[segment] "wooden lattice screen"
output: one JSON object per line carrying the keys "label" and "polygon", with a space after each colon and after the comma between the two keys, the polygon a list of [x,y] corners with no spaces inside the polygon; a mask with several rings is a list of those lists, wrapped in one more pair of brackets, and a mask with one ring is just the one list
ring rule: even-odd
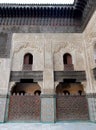
{"label": "wooden lattice screen", "polygon": [[87,100],[85,95],[80,96],[78,95],[57,95],[56,100],[56,113],[57,121],[61,121],[72,120],[89,120],[88,107],[88,105]]}
{"label": "wooden lattice screen", "polygon": [[40,121],[40,119],[41,105],[40,96],[34,95],[21,95],[23,96],[19,95],[12,95],[11,97],[10,95],[9,107],[8,116],[8,120],[11,121],[18,121],[20,120],[25,121],[29,120],[27,121]]}

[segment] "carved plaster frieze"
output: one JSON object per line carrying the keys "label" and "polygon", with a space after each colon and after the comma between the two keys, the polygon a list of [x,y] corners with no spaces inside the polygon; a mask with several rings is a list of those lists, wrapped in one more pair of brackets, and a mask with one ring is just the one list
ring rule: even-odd
{"label": "carved plaster frieze", "polygon": [[32,42],[27,42],[21,43],[22,42],[18,43],[21,45],[16,46],[15,51],[14,49],[14,54],[19,52],[23,49],[31,48],[31,50],[36,51],[40,53],[42,53],[42,49],[41,46],[36,45],[31,43]]}

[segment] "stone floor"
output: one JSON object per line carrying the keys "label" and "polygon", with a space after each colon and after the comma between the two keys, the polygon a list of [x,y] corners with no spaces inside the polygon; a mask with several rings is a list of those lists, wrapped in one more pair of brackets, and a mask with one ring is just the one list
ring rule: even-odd
{"label": "stone floor", "polygon": [[0,126],[0,130],[96,130],[96,124],[94,123],[88,123],[90,122],[86,123],[88,122],[84,123],[74,122],[75,123],[71,122],[73,123],[61,123],[49,124],[35,123],[1,123]]}

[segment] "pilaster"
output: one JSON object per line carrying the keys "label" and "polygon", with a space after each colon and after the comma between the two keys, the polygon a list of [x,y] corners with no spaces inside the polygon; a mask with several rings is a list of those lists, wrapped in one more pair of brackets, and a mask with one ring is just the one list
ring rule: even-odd
{"label": "pilaster", "polygon": [[55,122],[55,114],[56,116],[55,111],[55,104],[56,106],[55,102],[54,89],[54,80],[53,65],[53,59],[52,48],[52,44],[50,41],[47,45],[45,41],[44,48],[44,65],[43,80],[43,84],[44,82],[43,87],[44,85],[43,91],[41,97],[41,121],[44,122]]}

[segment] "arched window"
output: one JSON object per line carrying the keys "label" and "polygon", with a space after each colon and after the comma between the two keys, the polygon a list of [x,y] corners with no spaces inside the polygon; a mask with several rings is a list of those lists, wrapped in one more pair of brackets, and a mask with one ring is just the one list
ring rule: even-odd
{"label": "arched window", "polygon": [[29,53],[28,53],[24,55],[23,66],[23,70],[32,70],[33,59],[33,55]]}
{"label": "arched window", "polygon": [[66,52],[63,56],[63,58],[64,70],[69,71],[74,70],[74,68],[72,62],[72,58],[71,54],[67,53]]}
{"label": "arched window", "polygon": [[24,55],[24,64],[33,64],[33,58],[32,54],[28,53]]}
{"label": "arched window", "polygon": [[68,53],[67,53],[63,55],[63,63],[66,64],[72,64],[72,56]]}

